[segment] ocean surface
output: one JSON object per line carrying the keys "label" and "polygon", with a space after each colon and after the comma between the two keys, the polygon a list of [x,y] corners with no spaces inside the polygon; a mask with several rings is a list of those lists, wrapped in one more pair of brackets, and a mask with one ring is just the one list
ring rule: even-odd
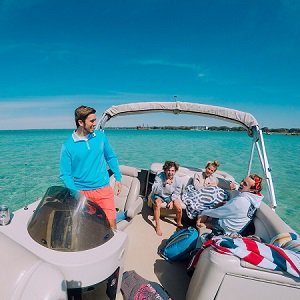
{"label": "ocean surface", "polygon": [[[227,132],[164,130],[118,130],[108,129],[106,133],[119,159],[119,163],[140,168],[149,168],[152,162],[163,162],[167,160],[174,160],[183,166],[205,167],[206,161],[217,159],[220,163],[219,169],[230,173],[238,182],[246,175],[247,171],[251,148],[251,140],[245,132]],[[59,179],[59,160],[61,145],[73,130],[21,130],[19,131],[0,131],[0,204],[7,204],[12,211],[31,203],[44,194],[48,187],[54,185],[62,185]],[[300,136],[294,136],[274,134],[264,136],[266,149],[272,174],[278,206],[276,212],[295,230],[300,233],[300,220],[299,216],[300,208]],[[261,169],[256,155],[251,171],[261,175]],[[262,192],[267,195],[265,188]]]}

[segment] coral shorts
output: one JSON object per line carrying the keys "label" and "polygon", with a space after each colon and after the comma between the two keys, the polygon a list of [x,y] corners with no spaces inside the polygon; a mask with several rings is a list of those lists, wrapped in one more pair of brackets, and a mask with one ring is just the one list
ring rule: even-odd
{"label": "coral shorts", "polygon": [[114,201],[114,193],[111,187],[109,186],[108,186],[94,190],[81,190],[80,192],[93,202],[96,204],[101,208],[102,208],[105,213],[108,220],[115,220],[116,218],[116,211]]}

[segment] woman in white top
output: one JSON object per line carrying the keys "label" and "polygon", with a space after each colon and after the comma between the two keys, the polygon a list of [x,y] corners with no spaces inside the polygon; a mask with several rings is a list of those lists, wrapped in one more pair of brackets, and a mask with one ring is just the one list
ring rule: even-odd
{"label": "woman in white top", "polygon": [[215,161],[208,161],[204,171],[195,173],[193,180],[193,184],[196,190],[199,190],[205,187],[217,186],[219,181],[218,180],[218,179],[214,174],[220,164],[217,160],[213,160]]}

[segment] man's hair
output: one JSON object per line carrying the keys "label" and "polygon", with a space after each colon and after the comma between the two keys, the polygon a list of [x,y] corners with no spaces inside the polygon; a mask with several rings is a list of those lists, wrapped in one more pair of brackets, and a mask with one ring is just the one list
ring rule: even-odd
{"label": "man's hair", "polygon": [[248,176],[255,181],[255,185],[251,187],[251,191],[252,189],[254,193],[259,193],[262,189],[262,177],[259,176],[255,174],[252,174]]}
{"label": "man's hair", "polygon": [[179,166],[176,162],[172,161],[165,161],[164,165],[163,166],[163,170],[166,171],[172,167],[176,168],[175,169],[175,171],[177,171],[179,167]]}
{"label": "man's hair", "polygon": [[92,114],[96,113],[96,110],[93,108],[86,106],[79,106],[79,107],[75,109],[75,119],[76,127],[78,128],[80,126],[78,121],[81,120],[84,122],[90,114]]}

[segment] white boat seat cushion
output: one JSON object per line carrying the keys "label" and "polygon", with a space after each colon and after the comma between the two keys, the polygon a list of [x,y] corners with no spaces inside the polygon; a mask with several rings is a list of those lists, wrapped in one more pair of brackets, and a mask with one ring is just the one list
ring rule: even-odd
{"label": "white boat seat cushion", "polygon": [[115,185],[115,179],[112,175],[110,179],[110,184],[114,190],[114,194],[115,206],[118,210],[126,212],[127,216],[127,220],[120,221],[117,225],[118,229],[122,229],[128,225],[128,222],[137,215],[141,211],[143,204],[143,200],[140,196],[140,183],[138,179],[138,169],[131,167],[121,165],[120,170],[122,174],[122,182],[121,180],[122,187],[121,191],[119,195],[117,195]]}
{"label": "white boat seat cushion", "polygon": [[[192,183],[193,182],[193,178],[195,171],[189,170],[188,168],[182,167],[180,166],[177,172],[176,173],[179,178],[180,178],[182,185],[182,189],[181,194],[184,191],[187,185]],[[175,215],[175,209],[168,209],[166,208],[167,204],[166,203],[162,203],[161,210],[161,216],[166,216]],[[150,171],[152,174],[156,174],[162,171],[163,164],[161,163],[152,163],[150,167]],[[148,206],[152,207],[151,192],[148,198]],[[183,209],[187,208],[180,198],[182,209]]]}
{"label": "white boat seat cushion", "polygon": [[[203,251],[193,274],[186,296],[186,300],[196,300],[205,299],[209,300],[218,299],[230,299],[230,294],[232,299],[299,299],[300,291],[300,282],[299,278],[294,277],[286,273],[268,270],[253,266],[245,263],[237,257],[218,253],[210,247]],[[265,295],[267,289],[269,295]]]}
{"label": "white boat seat cushion", "polygon": [[[177,172],[176,173],[180,178],[182,182],[182,191],[185,191],[184,190],[188,184],[192,184],[194,175],[197,172],[201,172],[204,170],[202,169],[194,169],[192,170],[188,168],[180,166]],[[229,189],[229,186],[230,182],[235,182],[235,181],[234,177],[224,171],[218,170],[215,173],[216,177],[218,178],[219,182],[218,186],[224,189]],[[152,163],[150,169],[151,173],[156,174],[161,171],[162,171],[163,164],[161,163]]]}
{"label": "white boat seat cushion", "polygon": [[[293,276],[285,272],[265,269],[251,264],[234,256],[222,254],[217,252],[211,248],[208,248],[203,251],[196,267],[189,286],[186,299],[189,300],[195,300],[206,299],[211,300],[220,297],[220,299],[229,299],[226,291],[230,293],[234,287],[235,299],[265,299],[265,290],[268,290],[268,299],[299,299],[300,291],[300,279]],[[255,234],[261,238],[267,243],[275,236],[281,233],[294,232],[268,205],[263,202],[257,210],[254,218]],[[202,288],[207,285],[208,283],[210,288]]]}
{"label": "white boat seat cushion", "polygon": [[268,243],[270,242],[272,238],[280,233],[291,232],[295,232],[292,228],[285,223],[266,203],[262,202],[259,208],[257,209],[256,214],[254,219],[255,233],[258,236]]}
{"label": "white boat seat cushion", "polygon": [[[188,168],[180,166],[177,172],[176,171],[177,176],[179,176],[182,183],[182,193],[183,193],[187,185],[192,184],[194,175],[196,172],[200,172],[203,170],[201,169],[194,169],[192,170]],[[234,178],[230,175],[227,173],[223,171],[217,170],[216,173],[215,173],[219,180],[219,182],[218,186],[224,189],[228,189],[229,187],[230,181],[231,181],[235,182]],[[161,163],[152,163],[150,167],[150,171],[152,174],[156,174],[162,171],[163,164]],[[172,213],[176,210],[170,210],[166,209],[166,203],[162,203],[162,209],[163,209],[160,214],[165,215],[174,214]],[[151,208],[152,204],[151,197],[151,192],[148,199],[148,204]],[[185,208],[185,204],[181,201],[182,207],[184,210]]]}

